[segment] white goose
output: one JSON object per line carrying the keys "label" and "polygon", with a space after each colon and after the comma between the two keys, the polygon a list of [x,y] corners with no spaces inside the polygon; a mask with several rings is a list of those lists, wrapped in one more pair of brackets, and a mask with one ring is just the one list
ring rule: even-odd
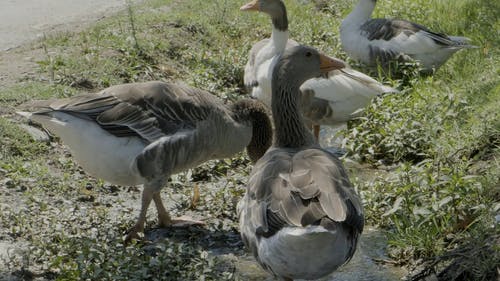
{"label": "white goose", "polygon": [[372,19],[371,15],[375,7],[377,0],[360,0],[352,12],[343,20],[340,28],[341,42],[343,48],[349,56],[368,65],[376,65],[378,61],[382,66],[387,67],[388,63],[393,60],[406,61],[411,60],[415,60],[419,62],[422,68],[422,73],[431,73],[437,69],[443,64],[456,52],[464,48],[473,48],[477,47],[469,44],[470,38],[455,36],[448,36],[444,34],[434,32],[421,25],[404,20],[394,19]]}
{"label": "white goose", "polygon": [[249,156],[254,162],[264,154],[272,140],[272,130],[266,107],[256,100],[241,100],[230,106],[225,106],[222,101],[208,92],[182,85],[160,82],[148,82],[119,85],[108,88],[99,93],[82,95],[60,100],[34,102],[24,106],[37,109],[32,112],[18,112],[40,124],[59,137],[70,149],[75,160],[91,175],[114,184],[125,185],[144,185],[140,215],[136,223],[129,232],[126,238],[126,242],[139,237],[138,232],[143,232],[147,210],[152,199],[155,203],[160,227],[178,223],[195,222],[187,220],[171,219],[162,202],[160,191],[166,184],[170,175],[195,166],[208,160],[229,157],[247,147]]}
{"label": "white goose", "polygon": [[[327,74],[328,78],[316,78],[306,81],[301,87],[302,94],[301,103],[301,110],[308,122],[314,126],[315,136],[318,137],[319,131],[319,125],[327,125],[334,126],[342,124],[357,116],[353,114],[368,105],[375,96],[385,93],[398,91],[390,87],[387,87],[363,73],[347,68],[332,71]],[[250,52],[248,61],[245,68],[244,82],[248,89],[252,91],[252,96],[262,100],[266,105],[271,106],[271,76],[274,65],[273,57],[282,53],[285,49],[299,45],[297,42],[289,39],[288,22],[286,8],[282,0],[254,0],[241,7],[241,11],[262,11],[271,17],[273,28],[271,38],[260,41],[253,46]]]}
{"label": "white goose", "polygon": [[314,49],[303,46],[298,46],[285,50],[283,55],[277,57],[272,77],[272,110],[275,133],[275,139],[271,148],[257,162],[252,170],[245,194],[238,206],[241,236],[243,241],[263,268],[277,277],[284,280],[303,279],[315,279],[325,276],[349,261],[356,249],[358,239],[363,229],[364,221],[362,206],[359,198],[353,189],[341,161],[328,151],[320,147],[304,122],[300,109],[299,101],[301,97],[299,86],[308,79],[345,66],[343,62],[321,55]]}

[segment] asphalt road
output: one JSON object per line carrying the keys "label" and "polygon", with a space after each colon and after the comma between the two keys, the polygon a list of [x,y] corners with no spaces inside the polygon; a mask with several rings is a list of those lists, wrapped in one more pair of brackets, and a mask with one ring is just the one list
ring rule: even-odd
{"label": "asphalt road", "polygon": [[[127,0],[0,0],[0,51],[8,50],[29,42],[34,40],[46,33],[56,30],[70,30],[78,26],[95,21],[105,15],[126,7]],[[138,0],[134,0],[133,2],[138,2]]]}

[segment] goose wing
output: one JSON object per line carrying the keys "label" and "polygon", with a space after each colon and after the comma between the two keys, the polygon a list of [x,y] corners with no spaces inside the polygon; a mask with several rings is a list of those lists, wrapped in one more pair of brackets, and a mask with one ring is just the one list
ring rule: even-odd
{"label": "goose wing", "polygon": [[328,78],[316,78],[308,80],[301,86],[303,111],[304,115],[315,123],[324,124],[339,122],[344,122],[352,118],[352,114],[362,108],[366,107],[375,96],[390,92],[397,93],[396,89],[386,86],[367,75],[358,71],[348,68],[332,71],[328,74]]}
{"label": "goose wing", "polygon": [[308,149],[297,152],[289,150],[277,149],[268,152],[256,165],[253,170],[248,184],[249,202],[253,212],[251,220],[257,235],[270,236],[282,228],[288,226],[296,226],[303,227],[308,225],[321,224],[324,220],[345,223],[351,226],[353,230],[359,233],[363,230],[363,213],[361,203],[355,193],[339,160],[326,151],[319,149]]}
{"label": "goose wing", "polygon": [[412,36],[423,35],[433,40],[437,44],[445,46],[453,46],[456,44],[448,36],[442,33],[437,33],[430,30],[424,26],[409,21],[393,19],[373,19],[364,23],[361,28],[368,40],[372,41],[375,40],[381,40],[388,41],[395,40],[402,34],[406,35],[407,40],[412,41]]}
{"label": "goose wing", "polygon": [[[246,66],[245,64],[244,79],[244,83],[247,90],[251,92],[254,87],[260,87],[262,76],[266,76],[266,79],[271,80],[270,75],[266,71],[264,75],[262,74],[262,70],[268,67],[265,65],[269,65],[275,56],[283,52],[284,51],[271,44],[270,46],[270,39],[266,38],[256,43],[251,49],[249,53],[249,57]],[[288,39],[285,46],[285,49],[291,48],[300,44],[293,39]],[[259,56],[259,59],[256,58]],[[264,52],[260,54],[260,52]]]}
{"label": "goose wing", "polygon": [[100,125],[103,129],[118,137],[131,136],[137,136],[148,142],[152,142],[157,139],[174,133],[182,129],[195,128],[196,123],[207,118],[211,111],[218,110],[224,111],[222,104],[214,97],[207,92],[181,85],[159,82],[146,82],[120,85],[108,88],[99,93],[83,95],[49,102],[30,103],[39,110],[33,114],[48,114],[55,111],[62,112],[93,121]]}
{"label": "goose wing", "polygon": [[257,55],[262,48],[268,44],[269,40],[270,39],[266,38],[254,44],[250,50],[248,60],[244,70],[244,84],[247,90],[247,91],[251,92],[251,89],[258,86],[258,80],[257,82],[256,72],[258,67],[256,64],[256,59]]}

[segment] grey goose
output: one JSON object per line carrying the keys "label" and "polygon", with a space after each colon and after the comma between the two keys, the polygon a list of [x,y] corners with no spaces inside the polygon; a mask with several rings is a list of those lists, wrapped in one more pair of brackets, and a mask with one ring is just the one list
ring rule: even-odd
{"label": "grey goose", "polygon": [[303,46],[298,46],[286,50],[277,59],[272,76],[272,111],[275,130],[275,138],[271,147],[255,164],[251,173],[244,196],[238,205],[241,237],[244,243],[250,250],[263,268],[281,280],[306,279],[316,279],[331,273],[350,260],[356,249],[357,243],[364,226],[364,219],[362,205],[351,184],[341,161],[330,152],[321,148],[306,125],[300,111],[300,85],[306,80],[332,70],[344,67],[344,63],[319,54],[315,49]]}
{"label": "grey goose", "polygon": [[[309,79],[301,87],[301,111],[305,116],[309,124],[314,126],[316,139],[318,137],[320,125],[338,126],[358,116],[361,109],[367,106],[375,96],[386,93],[398,91],[379,82],[363,73],[346,67],[342,69],[329,72],[326,77]],[[268,14],[271,18],[273,28],[271,38],[260,41],[253,46],[249,54],[249,58],[245,68],[244,81],[253,96],[263,101],[266,105],[271,106],[271,77],[274,64],[273,57],[280,54],[286,49],[299,45],[296,41],[289,39],[288,20],[285,4],[280,0],[253,0],[240,8],[244,11],[258,11]]]}
{"label": "grey goose", "polygon": [[415,60],[419,62],[423,73],[431,73],[436,70],[450,58],[453,54],[461,49],[477,47],[469,44],[471,40],[465,37],[455,36],[450,36],[432,31],[422,25],[399,19],[371,18],[371,14],[375,8],[377,0],[359,0],[358,4],[350,14],[343,20],[340,28],[341,42],[344,51],[352,58],[368,65],[375,65],[379,62],[383,67],[387,67],[389,62],[394,60],[403,61]]}
{"label": "grey goose", "polygon": [[93,176],[118,185],[144,185],[139,218],[126,236],[126,242],[139,237],[137,232],[143,232],[148,207],[153,200],[158,212],[159,226],[165,226],[186,221],[172,219],[163,205],[160,193],[170,175],[196,166],[208,160],[230,157],[246,147],[249,156],[254,163],[265,152],[272,142],[272,130],[266,107],[256,100],[241,100],[229,106],[213,95],[205,91],[180,84],[161,82],[147,82],[118,85],[110,87],[98,93],[81,95],[63,99],[33,102],[26,104],[32,111],[19,113],[40,124],[61,139],[70,149],[74,158],[84,170]]}

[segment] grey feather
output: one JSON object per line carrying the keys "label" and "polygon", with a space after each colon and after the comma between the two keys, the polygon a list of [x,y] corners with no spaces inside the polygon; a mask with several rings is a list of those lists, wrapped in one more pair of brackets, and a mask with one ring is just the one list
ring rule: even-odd
{"label": "grey feather", "polygon": [[[266,205],[282,219],[283,225],[272,225],[272,229],[278,229],[287,225],[301,225],[305,220],[309,223],[319,221],[323,218],[328,218],[338,222],[345,222],[347,217],[353,218],[351,223],[362,230],[363,214],[361,204],[358,198],[353,192],[348,192],[353,187],[346,178],[346,174],[341,166],[334,165],[330,162],[339,163],[333,156],[318,149],[309,149],[301,151],[291,150],[275,150],[267,153],[255,166],[248,185],[249,191],[257,195],[255,199],[259,202],[267,202]],[[270,224],[267,220],[258,222],[261,226]],[[347,201],[352,202],[353,209],[349,208]]]}

